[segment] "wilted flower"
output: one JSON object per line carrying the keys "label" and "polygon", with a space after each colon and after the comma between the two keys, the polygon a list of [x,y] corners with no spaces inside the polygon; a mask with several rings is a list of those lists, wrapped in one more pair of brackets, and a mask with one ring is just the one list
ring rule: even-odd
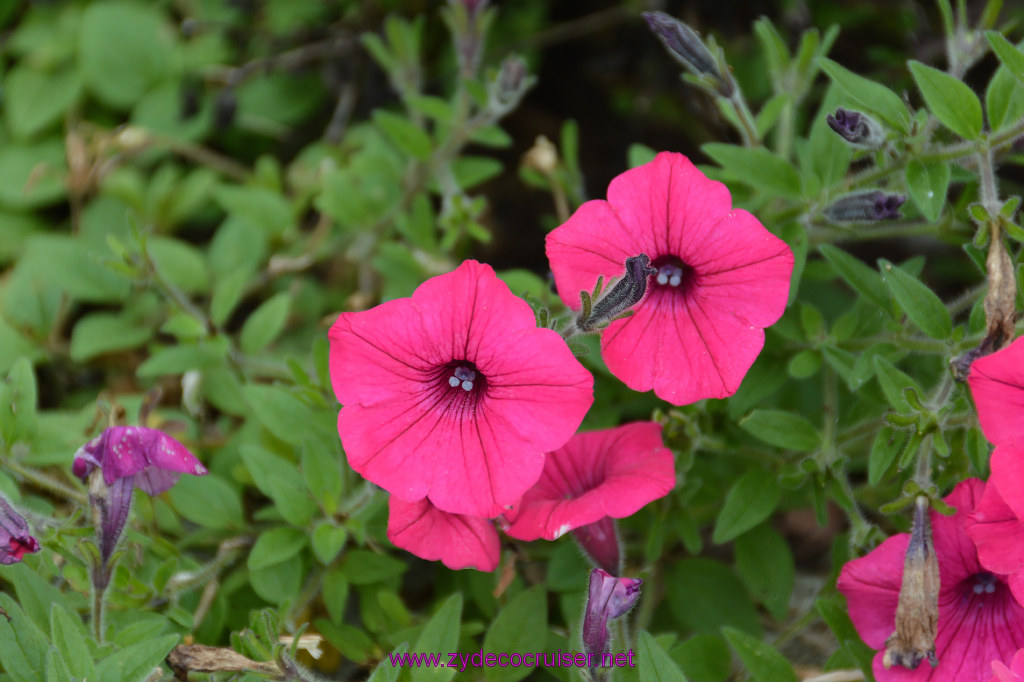
{"label": "wilted flower", "polygon": [[556,331],[537,328],[535,314],[526,302],[513,295],[488,266],[468,260],[453,272],[427,280],[409,298],[392,300],[367,311],[341,314],[330,330],[330,370],[335,393],[342,405],[337,426],[349,463],[357,472],[402,500],[413,502],[427,497],[441,511],[492,518],[517,501],[541,474],[545,453],[560,447],[573,435],[593,401],[593,378],[579,363]]}
{"label": "wilted flower", "polygon": [[898,208],[906,201],[906,195],[888,194],[879,190],[868,190],[851,194],[841,197],[827,207],[824,211],[825,217],[833,223],[868,223],[901,218]]}
{"label": "wilted flower", "polygon": [[646,293],[649,276],[658,274],[658,270],[649,265],[650,259],[645,253],[626,259],[624,273],[621,279],[603,293],[594,304],[584,320],[584,312],[577,319],[577,327],[584,332],[603,327],[625,313],[642,300]]}
{"label": "wilted flower", "polygon": [[[944,501],[958,510],[954,516],[947,517],[934,511],[930,512],[935,554],[938,560],[940,579],[938,623],[935,640],[936,667],[922,665],[912,671],[900,667],[884,668],[882,651],[874,657],[873,670],[877,682],[911,680],[918,682],[986,682],[989,678],[992,661],[1008,661],[1019,648],[1024,647],[1024,610],[1014,598],[1004,578],[985,569],[978,559],[978,553],[965,528],[968,517],[977,506],[987,485],[976,478],[958,484]],[[867,556],[848,562],[842,570],[836,586],[847,598],[850,616],[861,637],[872,648],[883,649],[895,628],[905,556],[911,537],[904,533],[889,538]]]}
{"label": "wilted flower", "polygon": [[0,494],[0,564],[9,565],[21,561],[25,554],[38,552],[40,547],[37,541],[29,532],[28,526],[24,518],[16,512],[4,497]]}
{"label": "wilted flower", "polygon": [[625,614],[635,605],[640,595],[641,579],[618,578],[596,567],[591,571],[582,632],[584,652],[597,657],[594,661],[600,661],[600,657],[609,651],[611,636],[607,626],[608,622]]}
{"label": "wilted flower", "polygon": [[663,443],[660,424],[653,422],[637,422],[611,429],[577,434],[566,445],[548,455],[540,479],[524,496],[515,510],[507,515],[512,522],[506,532],[513,537],[524,540],[555,540],[570,530],[599,567],[613,573],[619,571],[620,553],[613,519],[631,516],[648,503],[669,493],[675,485],[674,457]]}
{"label": "wilted flower", "polygon": [[885,143],[885,133],[879,124],[868,115],[857,111],[838,108],[835,113],[826,115],[826,121],[830,128],[850,144],[855,147],[872,150],[880,148]]}
{"label": "wilted flower", "polygon": [[454,570],[473,568],[487,572],[492,571],[497,567],[500,556],[500,542],[494,523],[489,519],[443,512],[435,507],[425,498],[416,502],[405,502],[392,495],[389,500],[389,512],[387,537],[394,545],[425,559],[433,561],[440,560],[447,567]]}
{"label": "wilted flower", "polygon": [[579,292],[592,290],[599,275],[607,280],[623,275],[625,259],[647,253],[658,272],[632,316],[612,322],[602,335],[602,353],[609,370],[635,391],[653,390],[661,398],[677,405],[733,395],[764,345],[764,328],[778,320],[786,306],[794,258],[789,246],[766,230],[754,216],[741,209],[732,209],[730,194],[724,185],[706,178],[683,154],[661,153],[652,162],[622,173],[609,184],[608,200],[586,201],[567,222],[547,235],[547,252],[561,300],[574,309],[580,308]]}
{"label": "wilted flower", "polygon": [[710,51],[697,33],[686,24],[661,11],[642,12],[642,15],[649,27],[664,45],[670,54],[696,75],[710,76],[714,81],[716,90],[724,97],[730,97],[736,88],[730,77],[723,75]]}

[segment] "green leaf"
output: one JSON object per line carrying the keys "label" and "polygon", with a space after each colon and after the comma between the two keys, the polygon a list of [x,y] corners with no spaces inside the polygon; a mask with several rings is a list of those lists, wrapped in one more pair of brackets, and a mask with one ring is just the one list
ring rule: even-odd
{"label": "green leaf", "polygon": [[800,175],[791,163],[763,148],[747,148],[721,143],[708,143],[701,146],[701,150],[739,181],[773,195],[779,195],[790,198],[800,198],[802,191]]}
{"label": "green leaf", "polygon": [[343,548],[347,538],[347,531],[345,527],[335,526],[328,522],[323,522],[315,528],[312,538],[312,544],[314,552],[319,560],[326,565],[335,559]]}
{"label": "green leaf", "polygon": [[[276,508],[284,519],[298,527],[306,526],[317,512],[316,504],[308,497],[304,480],[294,464],[268,450],[252,444],[245,444],[240,447],[240,454],[256,485],[262,493],[273,500]],[[256,388],[250,384],[247,389]]]}
{"label": "green leaf", "polygon": [[95,674],[92,655],[86,644],[82,622],[77,616],[72,617],[62,605],[56,603],[51,606],[50,619],[51,637],[54,645],[60,653],[68,667],[70,674],[80,679],[94,679]]}
{"label": "green leaf", "polygon": [[73,361],[81,363],[101,354],[140,347],[153,337],[153,328],[140,324],[135,320],[122,314],[98,312],[86,315],[76,322],[71,334],[70,356]]}
{"label": "green leaf", "polygon": [[338,502],[341,498],[343,491],[343,486],[341,462],[334,451],[308,445],[303,446],[301,461],[302,474],[308,488],[313,497],[325,510],[328,516],[332,516],[337,510]]}
{"label": "green leaf", "polygon": [[908,65],[929,109],[943,125],[962,137],[971,140],[977,139],[982,131],[983,124],[981,103],[976,94],[962,81],[946,73],[912,59]]}
{"label": "green leaf", "polygon": [[[541,584],[526,590],[517,595],[506,605],[492,622],[484,638],[483,649],[485,653],[535,652],[544,650],[546,642],[548,626],[547,603],[545,587]],[[532,671],[530,667],[488,667],[484,669],[484,677],[490,682],[514,682],[528,676]]]}
{"label": "green leaf", "polygon": [[27,441],[33,439],[37,432],[38,426],[37,401],[37,388],[34,370],[31,362],[26,356],[16,360],[0,386],[0,438],[8,447],[21,440]]}
{"label": "green leaf", "polygon": [[[15,144],[5,143],[0,149],[0,205],[17,209],[34,209],[61,201],[66,195],[67,164],[64,143],[51,137],[34,144]],[[66,237],[47,234],[46,239],[57,241]],[[40,235],[32,238],[30,242],[44,237]]]}
{"label": "green leaf", "polygon": [[840,594],[832,594],[831,596],[819,598],[815,601],[815,607],[822,619],[832,631],[841,647],[851,655],[866,675],[870,675],[875,651],[869,647],[863,642],[848,615],[848,608],[845,600]]}
{"label": "green leaf", "polygon": [[399,657],[409,652],[409,646],[407,642],[402,642],[388,656],[384,656],[380,662],[374,669],[367,682],[396,682],[401,671],[401,667],[391,664],[391,657]]}
{"label": "green leaf", "polygon": [[125,682],[137,680],[146,680],[153,669],[160,665],[179,640],[179,635],[173,634],[159,637],[127,647],[105,658],[96,668],[96,680],[121,680]]}
{"label": "green leaf", "polygon": [[306,546],[308,539],[305,532],[296,528],[282,526],[271,529],[260,534],[248,555],[247,565],[250,570],[259,570],[285,561],[296,555]]}
{"label": "green leaf", "polygon": [[751,469],[738,479],[727,495],[716,522],[712,538],[716,544],[721,544],[729,541],[764,521],[773,512],[781,497],[781,489],[774,474],[761,469]]}
{"label": "green leaf", "polygon": [[433,146],[430,136],[422,129],[404,117],[378,108],[373,114],[373,119],[376,124],[400,150],[424,162],[430,158]]}
{"label": "green leaf", "polygon": [[732,658],[731,653],[723,638],[716,634],[697,634],[674,647],[669,653],[692,682],[722,682],[729,677],[732,666]]}
{"label": "green leaf", "polygon": [[1024,114],[1024,89],[1017,78],[1006,65],[1001,65],[990,80],[985,92],[987,113],[990,130],[996,131],[1016,123]]}
{"label": "green leaf", "polygon": [[240,333],[240,346],[243,352],[250,354],[254,354],[262,350],[272,342],[282,331],[287,320],[290,308],[290,297],[288,293],[282,292],[272,297],[259,306],[246,320]]}
{"label": "green leaf", "polygon": [[314,413],[311,408],[282,387],[252,384],[248,384],[243,387],[243,394],[261,424],[276,437],[288,443],[299,445],[309,437],[309,429],[305,427],[315,420]]}
{"label": "green leaf", "polygon": [[657,154],[656,150],[639,143],[631,143],[627,150],[627,164],[629,168],[635,168],[654,160]]}
{"label": "green leaf", "polygon": [[211,473],[204,476],[182,476],[168,493],[173,504],[178,513],[190,521],[207,528],[226,529],[231,528],[240,529],[245,527],[242,506],[239,494],[216,474]]}
{"label": "green leaf", "polygon": [[[424,627],[415,645],[414,651],[421,652],[452,652],[457,651],[463,603],[462,593],[453,593],[442,605]],[[411,677],[412,682],[445,682],[453,677],[458,669],[453,667],[413,667]]]}
{"label": "green leaf", "polygon": [[821,437],[816,428],[804,417],[787,411],[758,409],[739,422],[740,427],[764,442],[780,448],[808,452],[815,450],[820,445]]}
{"label": "green leaf", "polygon": [[752,593],[759,599],[778,622],[784,622],[788,613],[789,603],[795,581],[795,565],[793,556],[784,538],[769,524],[763,524],[737,537],[734,544],[736,567],[741,577]]}
{"label": "green leaf", "polygon": [[875,113],[892,127],[904,133],[909,133],[911,120],[906,107],[900,98],[889,88],[851,72],[832,60],[820,56],[818,63],[821,68],[858,106]]}
{"label": "green leaf", "polygon": [[409,567],[404,562],[383,554],[378,554],[365,550],[354,550],[347,552],[341,564],[343,575],[351,585],[366,585],[385,581],[402,575]]}
{"label": "green leaf", "polygon": [[1015,77],[1024,83],[1024,53],[1012,44],[1002,35],[995,31],[986,31],[985,35],[993,50],[999,59]]}
{"label": "green leaf", "polygon": [[889,310],[891,305],[884,282],[877,272],[861,261],[838,248],[829,244],[823,244],[818,247],[819,251],[832,266],[836,273],[856,291],[861,294],[884,310]]}
{"label": "green leaf", "polygon": [[223,185],[217,188],[213,196],[225,211],[247,224],[258,228],[269,237],[278,236],[294,223],[292,209],[287,199],[279,193],[263,187]]}
{"label": "green leaf", "polygon": [[914,411],[907,399],[904,392],[906,388],[913,388],[920,393],[920,389],[910,377],[898,369],[887,359],[881,355],[875,355],[873,361],[876,376],[889,404],[899,413],[909,414]]}
{"label": "green leaf", "polygon": [[146,5],[126,2],[101,2],[90,4],[81,17],[78,53],[78,61],[86,87],[105,104],[117,108],[126,109],[132,106],[154,85],[164,78],[170,70],[174,47],[174,33],[159,11]]}
{"label": "green leaf", "polygon": [[301,556],[296,554],[281,562],[255,570],[250,570],[249,575],[251,586],[258,596],[272,604],[280,605],[297,597],[305,575]]}
{"label": "green leaf", "polygon": [[154,236],[147,239],[146,248],[153,261],[162,276],[175,286],[187,293],[206,293],[209,289],[209,275],[204,257],[196,247],[177,239],[159,236]]}
{"label": "green leaf", "polygon": [[939,297],[928,287],[913,276],[883,258],[878,263],[885,282],[899,305],[913,322],[927,335],[937,339],[948,339],[952,332],[952,321],[948,310]]}
{"label": "green leaf", "polygon": [[638,637],[637,665],[640,682],[686,682],[686,678],[678,666],[666,652],[647,631],[641,630]]}
{"label": "green leaf", "polygon": [[21,62],[7,73],[4,82],[4,111],[7,127],[15,139],[22,140],[29,138],[59,122],[81,93],[82,87],[81,79],[75,70],[67,69],[52,73],[42,72]]}
{"label": "green leaf", "polygon": [[[375,648],[374,642],[362,631],[350,625],[344,624],[338,625],[324,619],[316,619],[313,626],[346,658],[358,663],[362,663],[369,660]],[[395,675],[401,672],[396,666]],[[384,660],[390,667],[390,661]]]}
{"label": "green leaf", "polygon": [[908,164],[906,170],[906,181],[910,195],[926,219],[933,224],[940,217],[942,208],[945,203],[950,177],[950,168],[947,162],[937,162],[926,165],[918,159],[912,159]]}
{"label": "green leaf", "polygon": [[869,455],[868,466],[868,479],[871,486],[878,484],[902,448],[905,438],[892,427],[886,426],[879,430],[874,441]]}
{"label": "green leaf", "polygon": [[462,155],[455,159],[450,166],[457,185],[464,190],[468,190],[499,175],[504,169],[502,162],[493,158],[478,156]]}
{"label": "green leaf", "polygon": [[14,682],[38,682],[40,671],[44,670],[47,653],[50,645],[42,631],[25,613],[15,600],[8,594],[0,592],[0,607],[6,611],[11,621],[0,615],[0,665]]}
{"label": "green leaf", "polygon": [[728,642],[749,672],[755,682],[798,682],[798,678],[787,660],[775,649],[761,640],[739,630],[729,627],[724,627],[722,631]]}
{"label": "green leaf", "polygon": [[57,648],[51,646],[47,652],[46,661],[46,682],[63,682],[74,679],[64,657]]}
{"label": "green leaf", "polygon": [[198,370],[223,366],[225,349],[212,344],[202,345],[182,345],[163,348],[156,351],[136,369],[137,376],[141,378],[151,378],[169,374],[182,374],[191,370]]}
{"label": "green leaf", "polygon": [[223,326],[240,301],[246,284],[249,278],[249,272],[245,270],[236,270],[226,275],[214,286],[211,302],[210,317],[214,325]]}
{"label": "green leaf", "polygon": [[682,625],[699,633],[717,634],[722,626],[736,627],[757,636],[761,635],[760,617],[743,584],[734,574],[730,567],[716,560],[705,558],[691,558],[678,561],[667,570],[666,584],[674,587],[667,594],[672,613]]}

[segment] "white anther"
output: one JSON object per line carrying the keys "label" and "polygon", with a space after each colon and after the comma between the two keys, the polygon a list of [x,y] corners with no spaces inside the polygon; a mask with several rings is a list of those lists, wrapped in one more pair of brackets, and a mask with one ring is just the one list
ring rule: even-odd
{"label": "white anther", "polygon": [[473,384],[471,381],[467,380],[463,381],[461,385],[464,391],[471,391],[473,388]]}
{"label": "white anther", "polygon": [[987,586],[985,586],[981,584],[975,584],[973,587],[973,592],[976,594],[981,594],[985,591]]}
{"label": "white anther", "polygon": [[680,286],[681,279],[680,275],[674,273],[669,280],[670,285],[674,287]]}
{"label": "white anther", "polygon": [[669,279],[667,274],[661,269],[657,277],[657,282],[662,285],[667,284]]}
{"label": "white anther", "polygon": [[987,583],[984,587],[984,592],[990,594],[995,592],[996,588],[996,587],[995,583],[989,582],[991,583]]}
{"label": "white anther", "polygon": [[449,378],[449,384],[452,388],[456,387],[460,384],[460,380],[457,377],[453,376]]}

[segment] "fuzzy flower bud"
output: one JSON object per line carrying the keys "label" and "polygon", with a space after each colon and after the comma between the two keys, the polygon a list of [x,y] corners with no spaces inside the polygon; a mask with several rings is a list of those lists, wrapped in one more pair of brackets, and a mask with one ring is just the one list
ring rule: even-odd
{"label": "fuzzy flower bud", "polygon": [[902,218],[898,209],[906,200],[906,195],[888,194],[879,190],[868,190],[841,197],[826,208],[824,214],[827,219],[834,223],[863,223]]}
{"label": "fuzzy flower bud", "polygon": [[871,150],[880,148],[885,143],[885,133],[881,126],[873,119],[866,114],[857,111],[838,108],[835,113],[826,115],[826,121],[830,128],[838,134],[853,147]]}
{"label": "fuzzy flower bud", "polygon": [[8,565],[20,562],[25,554],[38,552],[40,547],[35,538],[29,534],[28,526],[24,518],[16,512],[4,497],[0,495],[0,564]]}
{"label": "fuzzy flower bud", "polygon": [[600,520],[572,530],[573,537],[586,554],[597,566],[610,572],[618,573],[621,568],[621,547],[615,519],[611,517],[605,517]]}
{"label": "fuzzy flower bud", "polygon": [[504,115],[516,107],[535,80],[528,75],[526,63],[518,56],[513,55],[503,60],[496,76],[489,86],[489,93],[491,108],[500,115]]}
{"label": "fuzzy flower bud", "polygon": [[939,567],[933,544],[929,515],[929,502],[926,496],[918,496],[915,501],[915,513],[911,536],[905,556],[904,570],[896,614],[895,631],[887,640],[883,663],[886,669],[896,665],[915,670],[926,657],[933,667],[938,664],[935,652],[935,642],[939,615],[938,600],[940,585]]}
{"label": "fuzzy flower bud", "polygon": [[706,75],[713,78],[717,92],[724,97],[732,97],[735,87],[730,78],[722,74],[713,55],[697,33],[686,24],[660,11],[641,13],[650,28],[664,45],[670,54],[697,76]]}
{"label": "fuzzy flower bud", "polygon": [[592,310],[584,309],[577,321],[577,326],[583,331],[590,331],[610,323],[642,300],[646,292],[648,276],[658,274],[658,269],[650,266],[650,259],[645,253],[626,259],[625,265],[626,271],[621,279],[599,299],[594,304]]}
{"label": "fuzzy flower bud", "polygon": [[592,569],[590,576],[589,587],[582,631],[583,646],[585,653],[595,655],[597,662],[609,649],[611,637],[608,627],[608,621],[622,616],[634,606],[640,595],[641,579],[618,578],[600,569]]}

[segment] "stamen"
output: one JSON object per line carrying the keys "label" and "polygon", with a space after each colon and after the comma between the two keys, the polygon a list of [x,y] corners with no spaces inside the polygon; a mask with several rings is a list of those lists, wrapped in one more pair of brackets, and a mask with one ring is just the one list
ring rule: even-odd
{"label": "stamen", "polygon": [[455,376],[453,376],[449,378],[449,384],[452,388],[456,387],[460,384],[460,380]]}
{"label": "stamen", "polygon": [[657,282],[663,285],[668,284],[673,287],[677,287],[681,284],[684,273],[683,269],[674,265],[666,264],[658,268]]}

